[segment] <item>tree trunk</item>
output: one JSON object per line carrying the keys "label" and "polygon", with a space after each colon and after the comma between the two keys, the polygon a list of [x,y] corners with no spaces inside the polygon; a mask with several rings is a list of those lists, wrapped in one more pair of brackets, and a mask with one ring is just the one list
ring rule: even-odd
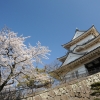
{"label": "tree trunk", "polygon": [[4,84],[0,85],[0,93],[3,89],[5,85],[6,87],[7,82],[11,79],[11,76],[13,76],[12,70],[11,72],[7,78],[3,83]]}

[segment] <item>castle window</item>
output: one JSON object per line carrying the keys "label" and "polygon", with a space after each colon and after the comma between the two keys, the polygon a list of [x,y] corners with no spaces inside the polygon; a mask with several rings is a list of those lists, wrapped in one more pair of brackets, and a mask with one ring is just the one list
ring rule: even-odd
{"label": "castle window", "polygon": [[91,67],[94,65],[91,63],[86,66]]}
{"label": "castle window", "polygon": [[100,57],[86,64],[85,65],[86,69],[87,69],[89,74],[91,75],[92,74],[96,74],[94,73],[100,72]]}
{"label": "castle window", "polygon": [[94,63],[97,64],[100,62],[97,60],[95,60]]}

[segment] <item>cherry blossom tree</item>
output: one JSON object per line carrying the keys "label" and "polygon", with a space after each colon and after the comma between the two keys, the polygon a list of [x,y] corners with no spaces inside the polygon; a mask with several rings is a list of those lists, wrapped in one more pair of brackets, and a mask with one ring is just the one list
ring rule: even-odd
{"label": "cherry blossom tree", "polygon": [[[31,79],[36,81],[37,79],[38,81],[40,80],[42,81],[49,80],[49,76],[47,75],[42,74],[44,73],[37,73],[36,69],[33,64],[36,62],[41,63],[42,63],[42,59],[48,59],[47,55],[49,55],[50,49],[49,51],[48,47],[43,46],[42,47],[40,42],[38,42],[36,46],[30,46],[32,45],[26,46],[24,42],[25,42],[26,38],[28,38],[29,37],[17,36],[17,33],[14,32],[9,30],[8,28],[4,28],[4,30],[3,28],[1,32],[0,30],[0,91],[2,91],[4,87],[11,84],[15,82],[17,83],[21,81],[23,81],[29,78],[31,78]],[[28,77],[26,78],[24,78],[24,75]]]}

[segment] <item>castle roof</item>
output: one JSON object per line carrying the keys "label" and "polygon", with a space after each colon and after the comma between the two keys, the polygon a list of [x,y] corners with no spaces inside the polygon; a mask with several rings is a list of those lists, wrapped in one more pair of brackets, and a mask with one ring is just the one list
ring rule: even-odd
{"label": "castle roof", "polygon": [[80,41],[85,38],[89,35],[91,34],[95,36],[96,38],[99,34],[99,33],[96,29],[94,25],[91,27],[86,31],[81,31],[76,29],[75,34],[73,38],[70,42],[67,43],[62,45],[64,48],[69,50],[70,47]]}

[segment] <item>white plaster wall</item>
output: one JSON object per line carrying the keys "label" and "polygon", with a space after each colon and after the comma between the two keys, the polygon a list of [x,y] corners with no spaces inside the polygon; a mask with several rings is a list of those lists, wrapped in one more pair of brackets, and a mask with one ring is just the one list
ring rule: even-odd
{"label": "white plaster wall", "polygon": [[82,51],[80,52],[89,52],[95,49],[99,46],[100,46],[100,42],[98,43],[97,43],[91,47],[89,47],[89,48]]}
{"label": "white plaster wall", "polygon": [[85,65],[80,65],[82,66],[77,69],[79,73],[80,74],[84,73],[88,70],[85,68]]}
{"label": "white plaster wall", "polygon": [[76,31],[75,35],[73,39],[77,38],[79,36],[85,32]]}
{"label": "white plaster wall", "polygon": [[[65,65],[81,57],[82,56],[84,55],[78,55],[85,52],[89,52],[98,47],[99,45],[100,47],[100,43],[98,43],[96,44],[91,47],[89,47],[89,48],[84,50],[80,52],[78,52],[78,54],[69,53],[69,54],[64,63],[62,64]],[[74,45],[70,48],[72,49],[77,45],[78,45],[82,44],[86,42],[90,39],[94,38],[94,36],[92,35],[87,36],[89,37],[85,37],[87,38],[79,42],[75,45]]]}
{"label": "white plaster wall", "polygon": [[75,72],[78,71],[78,74],[82,74],[87,72],[87,68],[86,70],[85,65],[81,65],[81,66],[75,69],[70,72],[69,72],[66,74],[66,78],[72,77],[71,76],[73,72],[75,76]]}
{"label": "white plaster wall", "polygon": [[90,35],[86,37],[86,38],[75,44],[70,47],[70,50],[72,50],[78,45],[82,45],[82,44],[87,42],[87,41],[92,39],[93,38],[95,37],[92,35]]}
{"label": "white plaster wall", "polygon": [[[77,70],[79,74],[86,73],[87,69],[86,71],[85,65],[81,65],[81,66],[77,68],[66,74],[66,77],[71,77],[73,72],[74,74]],[[67,58],[63,64],[64,65],[65,65],[81,57],[83,55],[79,55],[70,53],[69,54]],[[70,47],[70,50],[72,50],[77,46],[75,45],[80,45],[87,42],[88,41],[94,38],[94,36],[92,35],[91,35],[87,36],[87,37],[76,44]],[[88,52],[89,52],[93,50],[99,46],[100,46],[100,43],[98,43],[94,45],[93,46],[88,48],[88,49],[82,51],[79,53]]]}
{"label": "white plaster wall", "polygon": [[69,54],[64,63],[62,64],[65,65],[75,60],[76,59],[80,58],[82,55],[80,55],[69,53]]}

